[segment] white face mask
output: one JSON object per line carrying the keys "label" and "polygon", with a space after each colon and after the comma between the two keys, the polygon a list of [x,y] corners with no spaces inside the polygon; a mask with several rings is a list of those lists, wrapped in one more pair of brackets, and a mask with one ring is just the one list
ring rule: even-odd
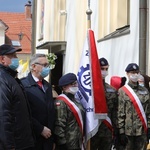
{"label": "white face mask", "polygon": [[69,87],[69,91],[67,91],[74,95],[78,92],[79,88],[77,87]]}
{"label": "white face mask", "polygon": [[139,77],[139,75],[137,74],[131,74],[130,73],[129,78],[132,82],[137,82]]}
{"label": "white face mask", "polygon": [[101,70],[102,77],[104,80],[107,75],[108,75],[108,71],[105,70]]}
{"label": "white face mask", "polygon": [[144,84],[143,83],[139,83],[139,87],[140,86],[144,87]]}

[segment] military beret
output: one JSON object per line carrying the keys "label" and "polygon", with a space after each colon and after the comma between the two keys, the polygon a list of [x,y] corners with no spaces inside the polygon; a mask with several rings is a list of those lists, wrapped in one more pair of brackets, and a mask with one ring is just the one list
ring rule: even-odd
{"label": "military beret", "polygon": [[101,66],[105,66],[109,65],[107,60],[103,57],[99,59],[99,62]]}
{"label": "military beret", "polygon": [[59,79],[59,86],[61,86],[61,87],[72,83],[76,81],[77,79],[76,75],[73,73],[69,73],[67,74],[66,74]]}
{"label": "military beret", "polygon": [[132,63],[128,64],[128,65],[125,70],[126,72],[135,71],[139,71],[139,66],[135,63]]}

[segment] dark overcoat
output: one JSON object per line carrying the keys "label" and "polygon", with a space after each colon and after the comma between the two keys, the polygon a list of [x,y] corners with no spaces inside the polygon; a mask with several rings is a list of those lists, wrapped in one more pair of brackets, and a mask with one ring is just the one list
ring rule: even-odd
{"label": "dark overcoat", "polygon": [[34,146],[33,134],[32,130],[31,117],[29,106],[23,87],[19,79],[15,78],[17,74],[17,72],[12,70],[11,69],[0,64],[0,149],[4,149],[9,150],[13,148],[15,148],[15,150],[22,150],[26,148],[29,148]]}
{"label": "dark overcoat", "polygon": [[50,138],[46,139],[43,137],[42,137],[41,133],[44,127],[45,126],[49,128],[51,130],[52,134],[53,135],[54,122],[55,114],[54,107],[54,103],[52,95],[52,89],[50,83],[49,83],[45,80],[42,81],[43,83],[44,90],[40,88],[33,78],[31,74],[30,72],[26,78],[22,78],[21,81],[26,91],[30,106],[33,120],[33,126],[36,137],[36,150],[50,150],[52,149],[53,141],[53,136],[51,136]]}

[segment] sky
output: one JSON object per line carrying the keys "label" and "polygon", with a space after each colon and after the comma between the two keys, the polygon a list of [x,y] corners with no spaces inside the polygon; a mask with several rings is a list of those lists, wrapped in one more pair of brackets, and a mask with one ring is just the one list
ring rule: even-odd
{"label": "sky", "polygon": [[[24,12],[24,8],[25,4],[28,4],[28,0],[0,0],[0,12],[22,12],[20,13]],[[32,4],[32,0],[31,0],[31,4]]]}

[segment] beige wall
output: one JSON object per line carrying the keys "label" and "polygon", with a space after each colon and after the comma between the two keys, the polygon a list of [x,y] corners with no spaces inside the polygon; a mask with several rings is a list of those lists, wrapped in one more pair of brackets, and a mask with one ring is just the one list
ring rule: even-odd
{"label": "beige wall", "polygon": [[[68,69],[69,70],[64,69],[64,73],[69,71],[70,70],[74,72],[77,71],[78,68],[84,41],[86,36],[87,26],[87,18],[86,11],[88,8],[88,0],[74,0],[76,1],[68,0],[45,0],[45,2],[44,9],[45,7],[44,16],[44,34],[43,39],[40,39],[40,32],[41,24],[40,20],[41,10],[41,6],[42,0],[38,0],[37,3],[37,9],[38,7],[37,16],[37,33],[36,46],[46,42],[49,41],[67,41],[67,48],[66,53],[68,53],[64,55]],[[96,22],[92,21],[92,28],[96,33],[96,40],[100,39],[116,30],[116,29],[126,25],[128,24],[128,12],[127,14],[128,7],[128,3],[126,3],[130,0],[97,0],[93,1],[91,0],[91,3],[96,1],[97,5],[95,9],[99,11],[94,16],[94,10],[92,10],[93,12],[91,16],[91,17],[94,21],[94,18]],[[66,7],[72,2],[71,9]],[[73,34],[71,38],[68,38],[68,37],[70,33]],[[95,25],[93,24],[96,24],[96,30],[94,29]],[[65,13],[66,10],[72,12],[67,12]],[[72,33],[71,27],[74,31]],[[70,66],[74,66],[75,67],[70,67]],[[73,59],[71,58],[73,55]]]}
{"label": "beige wall", "polygon": [[[98,31],[99,39],[111,33],[116,30],[116,29],[124,26],[128,24],[129,20],[128,10],[129,10],[128,6],[129,0],[99,0],[99,14],[97,15],[98,19]],[[45,2],[44,9],[45,7],[44,16],[44,36],[42,40],[40,42],[44,41],[43,42],[51,40],[52,41],[65,41],[66,25],[67,14],[65,14],[66,8],[66,0],[45,0]],[[81,12],[81,11],[77,9],[81,9],[85,12],[86,12],[87,8],[87,2],[86,0],[80,1],[81,0],[76,0],[79,7],[76,8],[76,15],[74,19],[76,19],[77,23],[76,22],[77,26],[81,20],[80,19],[80,18],[84,18],[80,15],[84,15],[85,20],[84,21],[85,26],[86,24],[86,18],[87,20],[85,13],[79,13]],[[40,32],[41,24],[40,20],[41,12],[41,6],[42,0],[38,0],[38,4],[37,9],[38,7],[37,16],[37,40],[41,39],[40,38]]]}
{"label": "beige wall", "polygon": [[25,62],[30,59],[31,55],[32,54],[21,54],[17,53],[17,58],[18,56],[19,60],[23,60],[21,61]]}
{"label": "beige wall", "polygon": [[99,15],[100,13],[98,20],[99,18],[99,39],[102,38],[107,35],[113,32],[118,28],[122,27],[128,24],[129,20],[129,16],[128,14],[129,8],[128,2],[129,4],[129,0],[100,0],[99,7]]}
{"label": "beige wall", "polygon": [[5,42],[5,29],[2,24],[2,28],[0,25],[0,45],[4,44]]}
{"label": "beige wall", "polygon": [[42,0],[39,0],[37,3],[37,37],[37,43],[40,43],[48,41],[64,41],[65,39],[65,30],[66,20],[67,14],[61,14],[61,10],[66,10],[65,5],[66,7],[66,0],[45,0],[44,11],[44,26],[43,39],[40,39],[40,35],[41,21],[41,10]]}

